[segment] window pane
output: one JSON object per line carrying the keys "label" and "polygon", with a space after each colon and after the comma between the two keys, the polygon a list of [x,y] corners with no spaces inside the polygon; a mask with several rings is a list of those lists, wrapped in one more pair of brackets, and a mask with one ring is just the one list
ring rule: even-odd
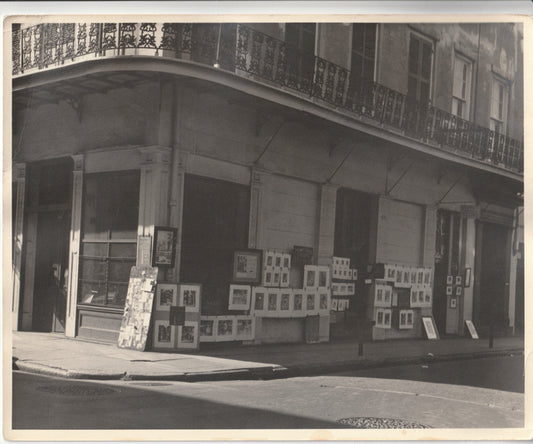
{"label": "window pane", "polygon": [[109,264],[109,281],[116,282],[121,282],[128,283],[131,269],[135,264],[134,261],[126,261],[116,260],[110,259]]}
{"label": "window pane", "polygon": [[411,36],[409,54],[409,73],[411,73],[417,75],[418,73],[419,45],[419,41],[415,37]]}
{"label": "window pane", "polygon": [[136,258],[136,243],[122,243],[118,244],[113,242],[110,246],[110,256],[113,257],[132,258]]}
{"label": "window pane", "polygon": [[83,257],[79,259],[81,260],[80,272],[80,279],[88,280],[105,282],[106,278],[106,263],[104,260],[96,259],[88,259]]}
{"label": "window pane", "polygon": [[365,56],[369,58],[374,58],[375,50],[375,34],[376,24],[365,24],[365,31],[364,52]]}
{"label": "window pane", "polygon": [[105,284],[81,282],[78,289],[78,299],[79,303],[86,304],[90,304],[105,305]]}
{"label": "window pane", "polygon": [[432,52],[430,44],[426,43],[423,43],[422,60],[421,74],[424,79],[429,80],[431,72],[431,54]]}
{"label": "window pane", "polygon": [[85,256],[89,256],[106,257],[107,255],[107,243],[83,243],[82,246],[82,254]]}
{"label": "window pane", "polygon": [[352,45],[352,52],[355,51],[360,54],[364,53],[363,52],[364,40],[365,33],[363,24],[353,24]]}

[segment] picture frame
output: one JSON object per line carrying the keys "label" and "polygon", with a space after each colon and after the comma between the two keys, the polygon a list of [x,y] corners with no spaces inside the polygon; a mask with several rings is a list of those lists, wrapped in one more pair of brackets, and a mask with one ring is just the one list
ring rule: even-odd
{"label": "picture frame", "polygon": [[399,318],[398,327],[400,329],[412,329],[414,328],[413,315],[414,314],[413,310],[399,310],[399,315],[398,313]]}
{"label": "picture frame", "polygon": [[320,313],[325,314],[329,313],[331,305],[330,291],[320,291],[318,297],[318,301],[319,305],[318,308]]}
{"label": "picture frame", "polygon": [[464,283],[464,287],[470,287],[471,283],[471,278],[472,270],[470,267],[466,267],[468,268],[465,268]]}
{"label": "picture frame", "polygon": [[454,281],[454,279],[452,275],[448,275],[446,279],[446,285],[453,285]]}
{"label": "picture frame", "polygon": [[253,340],[255,337],[255,318],[252,316],[236,316],[235,319],[235,334],[234,336],[235,340]]}
{"label": "picture frame", "polygon": [[461,275],[457,275],[455,278],[455,285],[459,285],[458,286],[462,285],[462,277]]}
{"label": "picture frame", "polygon": [[172,268],[175,264],[177,232],[177,228],[157,226],[154,229],[154,236],[152,260],[152,266],[163,268]]}
{"label": "picture frame", "polygon": [[316,287],[322,290],[328,289],[330,286],[330,270],[328,266],[318,266],[316,267],[317,273],[316,279],[317,277]]}
{"label": "picture frame", "polygon": [[318,313],[317,300],[316,296],[316,292],[312,291],[307,291],[304,295],[304,308],[307,314],[314,314]]}
{"label": "picture frame", "polygon": [[251,287],[248,285],[230,284],[229,293],[229,299],[228,310],[244,310],[246,311],[250,309],[251,293]]}
{"label": "picture frame", "polygon": [[205,342],[215,342],[216,338],[216,332],[215,328],[216,328],[215,324],[216,316],[202,316],[200,320],[199,329],[199,339],[200,343]]}
{"label": "picture frame", "polygon": [[457,298],[453,297],[451,298],[450,299],[450,308],[453,309],[457,308]]}
{"label": "picture frame", "polygon": [[267,296],[268,289],[264,287],[253,287],[252,292],[251,313],[258,315],[263,315],[266,311],[266,303],[267,299],[266,294]]}
{"label": "picture frame", "polygon": [[175,326],[170,324],[169,320],[155,320],[154,325],[154,348],[175,348]]}
{"label": "picture frame", "polygon": [[216,330],[215,334],[216,336],[216,342],[220,342],[233,341],[235,337],[234,331],[235,321],[235,316],[217,316],[215,324]]}
{"label": "picture frame", "polygon": [[234,250],[233,267],[233,273],[232,280],[237,283],[260,283],[262,278],[262,270],[263,272],[262,264],[263,254],[262,250],[254,249],[248,249],[244,250]]}
{"label": "picture frame", "polygon": [[291,313],[292,317],[297,317],[306,315],[304,308],[304,294],[305,294],[303,290],[293,290],[292,304],[291,307],[292,308]]}
{"label": "picture frame", "polygon": [[304,268],[304,289],[308,290],[311,289],[317,289],[318,287],[318,271],[316,266],[312,265],[305,265]]}
{"label": "picture frame", "polygon": [[278,317],[279,312],[280,300],[280,293],[279,289],[268,289],[266,295],[265,316],[274,317]]}
{"label": "picture frame", "polygon": [[422,316],[422,321],[426,335],[428,340],[437,340],[438,338],[438,333],[434,320],[432,316]]}
{"label": "picture frame", "polygon": [[291,317],[293,301],[292,302],[293,294],[292,289],[281,289],[279,292],[279,317]]}
{"label": "picture frame", "polygon": [[479,337],[476,329],[472,321],[470,320],[465,320],[465,325],[466,323],[467,328],[472,339],[479,339]]}
{"label": "picture frame", "polygon": [[156,293],[156,311],[170,311],[170,306],[178,305],[178,288],[177,284],[157,284]]}
{"label": "picture frame", "polygon": [[460,286],[456,287],[455,295],[457,296],[461,296],[462,294],[462,288],[463,287]]}
{"label": "picture frame", "polygon": [[184,325],[178,327],[178,348],[187,349],[196,349],[198,346],[199,323],[191,321],[185,321]]}
{"label": "picture frame", "polygon": [[446,287],[446,295],[449,296],[453,295],[453,286],[449,285],[447,286]]}
{"label": "picture frame", "polygon": [[179,284],[179,300],[178,305],[185,307],[186,312],[200,312],[201,284]]}

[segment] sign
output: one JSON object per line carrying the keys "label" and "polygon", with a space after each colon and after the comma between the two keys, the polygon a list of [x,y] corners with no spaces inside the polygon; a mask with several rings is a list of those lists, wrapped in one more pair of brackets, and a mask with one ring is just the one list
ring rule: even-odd
{"label": "sign", "polygon": [[185,307],[183,306],[170,306],[169,323],[170,325],[181,326],[185,324]]}
{"label": "sign", "polygon": [[137,266],[151,266],[151,236],[138,236],[137,249]]}
{"label": "sign", "polygon": [[142,351],[145,350],[150,325],[158,268],[147,266],[138,267],[134,266],[131,270],[126,300],[118,340],[118,346],[121,348],[129,348]]}
{"label": "sign", "polygon": [[468,330],[473,340],[474,339],[479,339],[479,337],[475,327],[472,321],[470,320],[465,320]]}
{"label": "sign", "polygon": [[297,265],[305,265],[312,264],[313,260],[313,247],[295,246],[294,245],[292,255],[292,262]]}
{"label": "sign", "polygon": [[438,339],[438,334],[433,318],[430,316],[426,316],[421,318],[425,329],[426,335],[428,340],[434,340]]}

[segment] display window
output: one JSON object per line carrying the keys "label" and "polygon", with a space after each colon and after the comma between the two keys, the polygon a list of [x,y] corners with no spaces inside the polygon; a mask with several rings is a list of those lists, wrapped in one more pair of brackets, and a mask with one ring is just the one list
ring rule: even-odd
{"label": "display window", "polygon": [[82,221],[82,236],[79,275],[78,304],[108,307],[120,309],[124,307],[131,267],[135,265],[137,240],[139,201],[140,171],[119,172],[91,174],[85,176]]}

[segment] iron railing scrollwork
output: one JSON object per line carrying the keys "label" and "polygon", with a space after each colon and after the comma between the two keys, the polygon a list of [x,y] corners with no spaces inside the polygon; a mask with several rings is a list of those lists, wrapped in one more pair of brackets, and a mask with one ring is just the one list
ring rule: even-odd
{"label": "iron railing scrollwork", "polygon": [[400,93],[370,80],[355,76],[349,70],[313,54],[305,53],[285,42],[241,24],[141,23],[48,23],[29,27],[14,28],[12,32],[12,75],[16,76],[35,70],[61,65],[92,54],[96,56],[139,54],[147,55],[151,49],[154,56],[177,58],[211,66],[243,76],[251,77],[275,87],[285,88],[358,118],[369,119],[389,130],[399,131],[409,137],[440,148],[519,172],[523,172],[523,143],[509,137],[455,116],[428,103],[419,103]]}

